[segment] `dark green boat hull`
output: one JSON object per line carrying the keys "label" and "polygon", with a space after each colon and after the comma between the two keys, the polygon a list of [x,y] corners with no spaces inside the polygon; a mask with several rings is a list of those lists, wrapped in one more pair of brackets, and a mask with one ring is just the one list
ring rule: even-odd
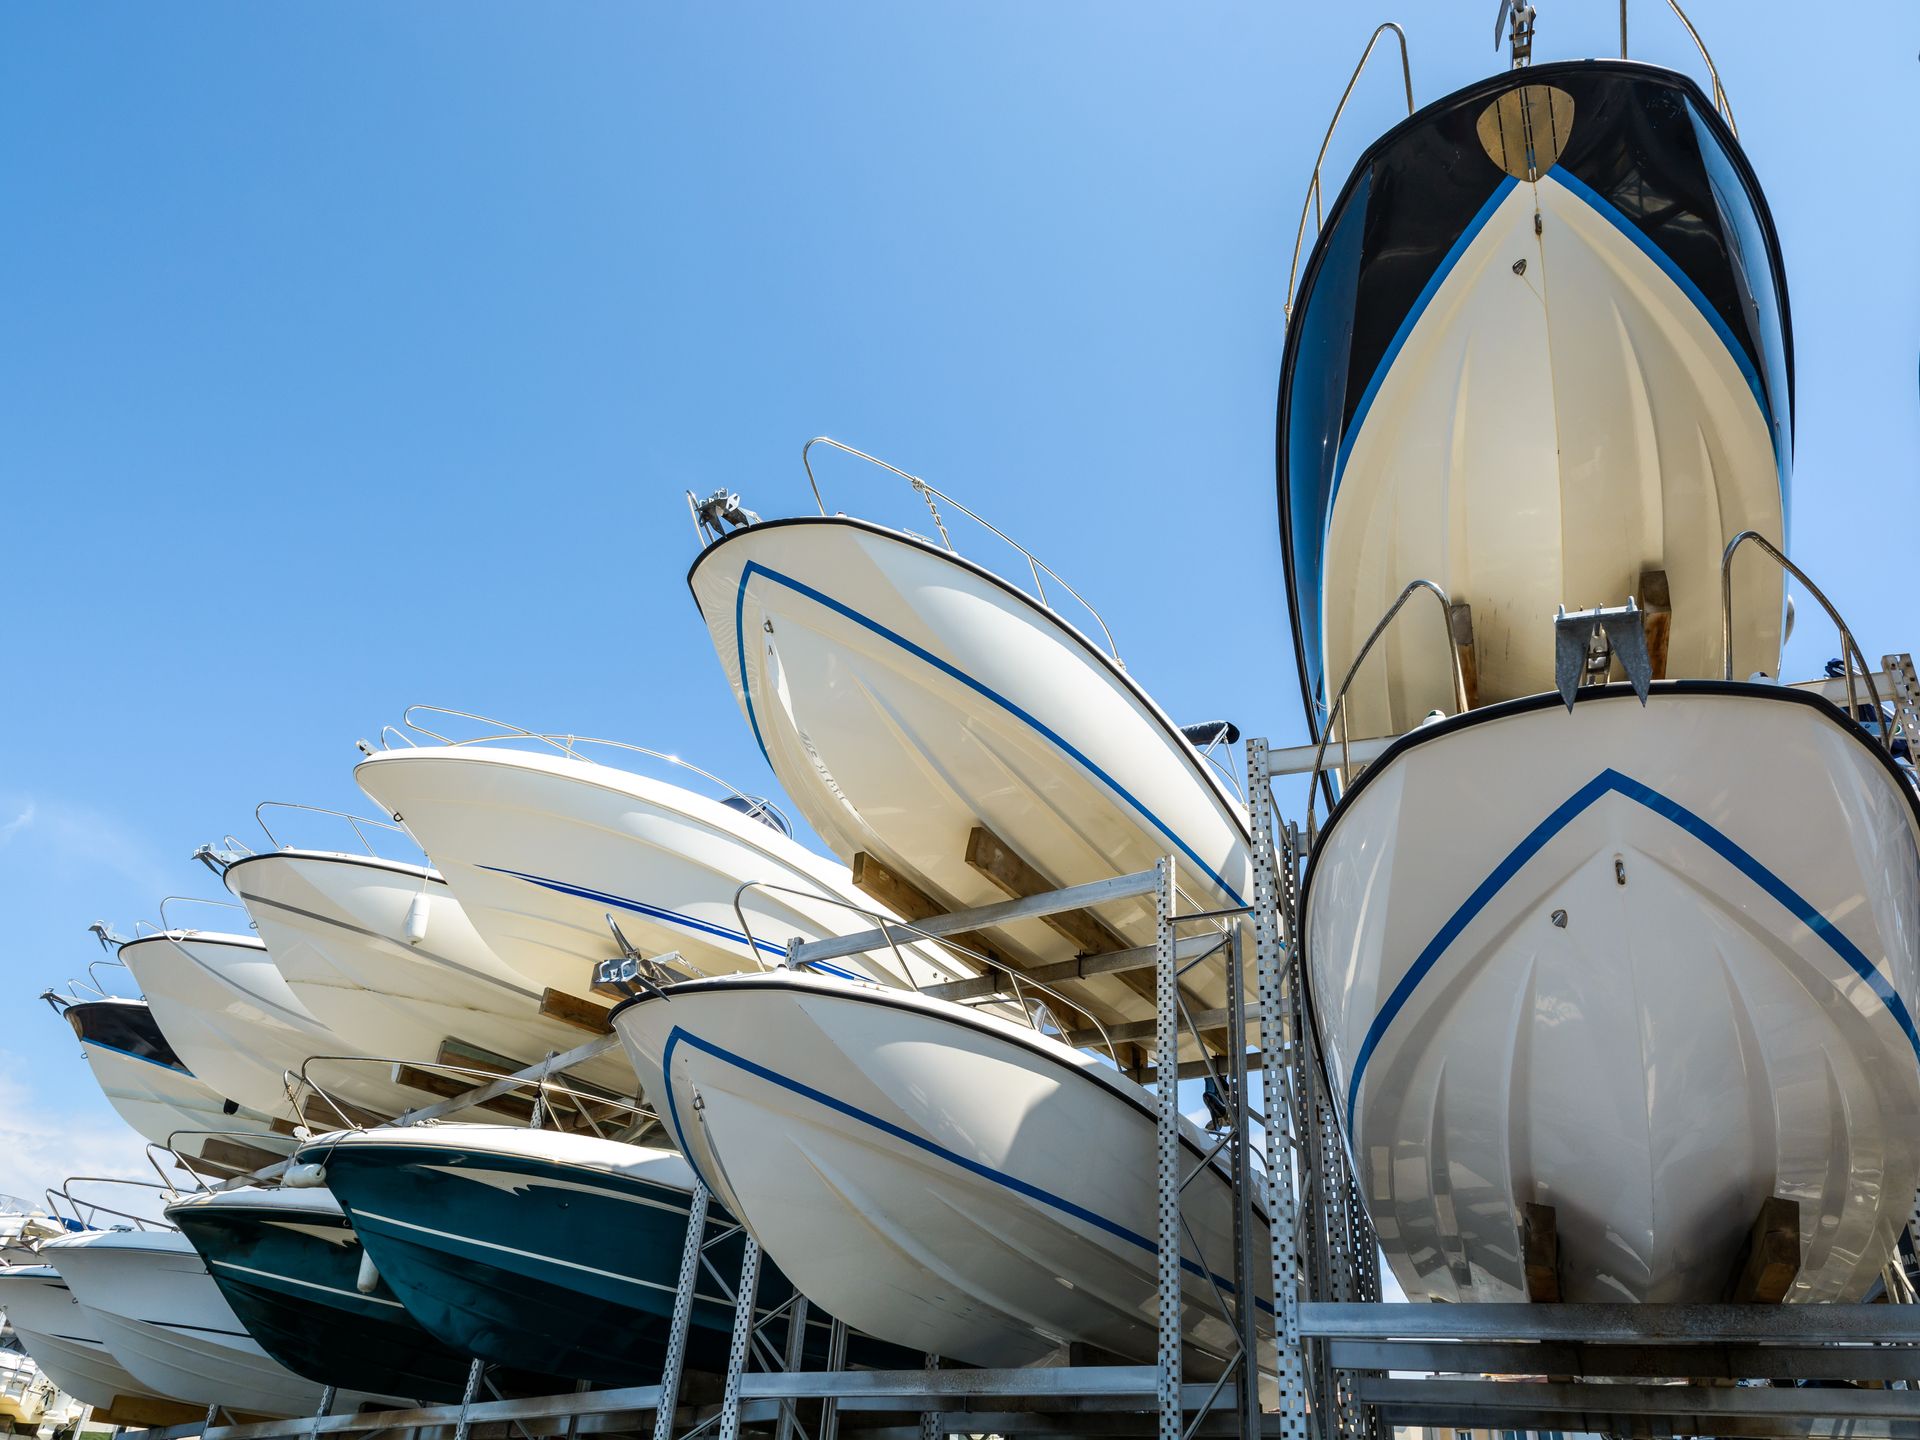
{"label": "dark green boat hull", "polygon": [[459,1400],[470,1360],[431,1335],[384,1285],[365,1296],[355,1288],[363,1250],[348,1220],[306,1208],[271,1209],[251,1206],[213,1209],[185,1207],[170,1214],[199,1253],[220,1290],[250,1335],[281,1365],[318,1384],[428,1402]]}
{"label": "dark green boat hull", "polygon": [[[671,1186],[530,1157],[463,1149],[361,1144],[303,1151],[303,1158],[325,1163],[328,1186],[349,1214],[384,1280],[421,1324],[450,1347],[488,1359],[615,1387],[654,1383],[662,1368],[689,1213],[690,1194]],[[736,1230],[705,1251],[728,1289],[703,1270],[689,1329],[687,1365],[717,1371],[725,1366],[744,1236]],[[856,1339],[851,1356],[867,1364],[917,1365],[920,1359],[899,1348]],[[771,1263],[762,1263],[758,1308],[775,1309],[791,1295],[791,1286]],[[808,1328],[808,1364],[824,1364],[827,1323],[816,1311]],[[709,1221],[710,1240],[734,1227],[716,1208]],[[767,1328],[774,1347],[785,1352],[784,1317]]]}

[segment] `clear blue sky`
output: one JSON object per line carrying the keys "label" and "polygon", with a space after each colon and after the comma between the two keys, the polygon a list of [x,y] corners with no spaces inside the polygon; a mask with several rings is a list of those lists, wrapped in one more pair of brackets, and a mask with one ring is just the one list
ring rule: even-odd
{"label": "clear blue sky", "polygon": [[[732,485],[769,516],[806,506],[800,443],[826,431],[931,477],[1021,536],[1101,606],[1137,676],[1182,720],[1225,716],[1281,742],[1300,738],[1274,516],[1272,430],[1286,265],[1314,146],[1376,13],[1346,5],[424,3],[13,5],[0,12],[0,601],[5,640],[0,777],[0,896],[10,928],[0,986],[0,1190],[37,1188],[52,1170],[123,1164],[130,1153],[61,1026],[32,997],[95,956],[86,922],[151,917],[163,893],[221,893],[187,856],[272,797],[354,806],[353,742],[421,700],[673,749],[755,787],[769,783],[682,583],[694,546],[680,491]],[[1919,194],[1911,145],[1920,11],[1891,3],[1828,9],[1695,0],[1785,241],[1800,359],[1794,547],[1852,618],[1870,655],[1920,643],[1901,585],[1914,553]],[[1421,103],[1495,68],[1491,2],[1405,6]],[[1541,0],[1541,58],[1611,52],[1613,4]],[[1329,160],[1329,185],[1398,110],[1397,76],[1367,77]],[[1665,8],[1636,0],[1635,54],[1700,72]],[[829,481],[835,506],[909,521],[901,492],[843,467]],[[1793,659],[1810,671],[1834,649],[1805,604]]]}

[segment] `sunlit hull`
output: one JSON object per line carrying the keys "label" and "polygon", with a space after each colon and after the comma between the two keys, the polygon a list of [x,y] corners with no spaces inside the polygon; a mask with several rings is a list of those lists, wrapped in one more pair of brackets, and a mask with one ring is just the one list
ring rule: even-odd
{"label": "sunlit hull", "polygon": [[[955,909],[1005,901],[1010,891],[970,849],[977,826],[1013,851],[1018,862],[997,871],[1035,871],[1043,889],[1095,881],[1176,857],[1182,890],[1197,909],[1240,904],[1250,892],[1248,841],[1241,809],[1179,731],[1117,664],[1046,607],[948,550],[864,522],[835,517],[767,522],[734,532],[702,553],[688,579],[731,687],[767,760],[814,829],[843,860],[866,854],[937,902]],[[1150,980],[1136,972],[1074,983],[1066,988],[1107,1021],[1151,1017]],[[1089,945],[1042,921],[1024,921],[996,931],[1039,962],[1071,960]],[[1154,912],[1150,897],[1103,905],[1099,916],[1111,932],[1095,949],[1152,943]],[[1187,975],[1192,994],[1207,1009],[1224,1004],[1224,968],[1210,961]]]}
{"label": "sunlit hull", "polygon": [[[812,854],[769,825],[686,789],[588,761],[478,747],[387,750],[361,763],[355,776],[368,794],[403,821],[442,871],[476,930],[499,958],[532,984],[584,995],[596,963],[620,955],[608,920],[645,956],[674,952],[684,973],[717,974],[760,968],[783,957],[788,942],[870,928],[876,905],[853,888],[845,869]],[[907,955],[915,977],[925,982],[971,971],[922,950]],[[878,952],[868,960],[839,962],[850,973],[900,974],[900,965],[891,953]]]}
{"label": "sunlit hull", "polygon": [[[1555,608],[1671,603],[1666,675],[1701,679],[1721,674],[1721,552],[1746,528],[1783,545],[1792,445],[1791,343],[1784,276],[1765,200],[1737,141],[1686,77],[1635,62],[1586,61],[1530,67],[1476,83],[1423,109],[1370,146],[1326,218],[1292,309],[1281,386],[1279,453],[1282,523],[1302,684],[1315,728],[1355,657],[1404,584],[1424,578],[1470,609],[1479,698],[1492,702],[1554,689]],[[1352,735],[1401,734],[1435,708],[1456,711],[1450,672],[1456,634],[1425,596],[1382,636],[1345,702]],[[1777,673],[1782,635],[1780,572],[1752,555],[1734,568],[1734,674]],[[1530,108],[1535,168],[1513,152],[1523,97]]]}
{"label": "sunlit hull", "polygon": [[1554,698],[1500,707],[1416,732],[1368,770],[1319,837],[1305,888],[1306,956],[1329,1076],[1382,1247],[1409,1296],[1457,1300],[1526,1299],[1518,1226],[1525,1203],[1556,1210],[1563,1296],[1574,1301],[1713,1302],[1729,1287],[1743,1239],[1771,1195],[1800,1203],[1802,1261],[1790,1300],[1857,1300],[1869,1287],[1911,1212],[1920,1169],[1920,1040],[1913,1021],[1920,984],[1920,834],[1909,781],[1831,705],[1775,686],[1657,685],[1645,709],[1623,688],[1583,692],[1571,715]]}
{"label": "sunlit hull", "polygon": [[[1151,1096],[1109,1068],[1013,1025],[924,997],[791,972],[684,984],[619,1007],[614,1024],[693,1166],[805,1293],[855,1326],[902,1345],[989,1366],[1032,1364],[1077,1341],[1134,1361],[1151,1361],[1157,1345],[1155,1127]],[[1231,1188],[1218,1165],[1201,1164],[1183,1199],[1189,1232],[1183,1311],[1191,1373],[1214,1373],[1233,1349],[1233,1329],[1214,1292],[1233,1293]],[[1181,1165],[1191,1170],[1207,1147],[1203,1136],[1185,1125]],[[1265,1243],[1257,1244],[1254,1274],[1266,1275]]]}
{"label": "sunlit hull", "polygon": [[[116,1360],[153,1392],[199,1405],[217,1404],[234,1411],[281,1416],[316,1414],[323,1388],[286,1370],[249,1336],[185,1238],[172,1231],[96,1232],[48,1242],[42,1253],[99,1323],[101,1338]],[[343,1390],[335,1399],[341,1410],[383,1398]]]}
{"label": "sunlit hull", "polygon": [[122,1366],[107,1349],[97,1322],[79,1302],[52,1266],[36,1265],[0,1268],[0,1305],[22,1346],[60,1390],[97,1409],[110,1407],[118,1397],[149,1397],[155,1395]]}
{"label": "sunlit hull", "polygon": [[[277,851],[244,858],[227,868],[227,886],[247,907],[277,969],[298,1001],[334,1033],[352,1036],[357,1047],[377,1056],[432,1062],[449,1040],[523,1066],[574,1048],[587,1038],[580,1030],[540,1014],[541,991],[492,955],[441,878],[419,867],[365,857],[321,852]],[[631,1069],[619,1055],[611,1054],[571,1072],[579,1078],[627,1095],[635,1088]],[[423,931],[417,943],[406,933],[409,915],[423,913]]]}

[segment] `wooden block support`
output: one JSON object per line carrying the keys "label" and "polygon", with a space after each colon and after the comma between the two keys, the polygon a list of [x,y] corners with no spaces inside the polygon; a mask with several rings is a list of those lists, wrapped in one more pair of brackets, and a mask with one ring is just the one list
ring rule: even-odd
{"label": "wooden block support", "polygon": [[188,1405],[179,1401],[150,1396],[116,1395],[111,1406],[94,1408],[88,1423],[143,1428],[175,1425],[204,1421],[207,1407]]}
{"label": "wooden block support", "polygon": [[[906,920],[920,921],[948,913],[947,908],[927,895],[920,887],[895,872],[871,855],[861,851],[854,856],[852,874],[855,887]],[[965,947],[964,959],[984,954],[998,969],[1023,977],[1038,967],[1014,955],[1007,945],[989,940],[983,932],[967,931],[948,938],[956,945]],[[1144,1057],[1137,1047],[1121,1047],[1120,1062],[1124,1065],[1143,1063]]]}
{"label": "wooden block support", "polygon": [[1765,1201],[1753,1223],[1724,1296],[1729,1303],[1774,1304],[1783,1303],[1800,1267],[1800,1209],[1797,1200],[1775,1196]]}
{"label": "wooden block support", "polygon": [[[913,882],[898,874],[867,852],[858,852],[853,859],[852,876],[855,887],[908,922],[917,922],[948,913],[947,907],[936,901]],[[1009,963],[1002,947],[994,946],[983,933],[968,931],[946,937],[949,944],[977,955],[986,955],[995,963],[1017,971],[1023,967]]]}
{"label": "wooden block support", "polygon": [[274,1165],[287,1158],[286,1151],[271,1151],[223,1137],[208,1138],[201,1149],[199,1159],[203,1164],[235,1174],[246,1174]]}
{"label": "wooden block support", "polygon": [[[564,1071],[549,1078],[581,1098],[577,1099],[550,1093],[545,1123],[552,1129],[571,1130],[588,1128],[573,1113],[575,1109],[591,1112],[595,1121],[603,1124],[620,1116],[625,1108],[622,1097],[604,1087],[580,1080]],[[440,1064],[495,1075],[513,1074],[528,1067],[526,1061],[496,1054],[453,1037],[443,1039],[435,1059]],[[405,1065],[396,1069],[397,1081],[443,1098],[454,1098],[487,1082],[472,1075],[460,1075]],[[524,1122],[532,1117],[533,1088],[492,1098],[475,1107],[511,1116]]]}
{"label": "wooden block support", "polygon": [[575,995],[549,987],[544,990],[539,1008],[540,1014],[594,1034],[611,1034],[612,1027],[610,1021],[611,1007],[603,1006]]}
{"label": "wooden block support", "polygon": [[1667,677],[1671,628],[1671,599],[1668,578],[1665,570],[1651,570],[1642,572],[1636,598],[1644,613],[1643,624],[1652,678],[1658,681]]}
{"label": "wooden block support", "polygon": [[[402,1064],[394,1068],[394,1082],[441,1099],[455,1099],[476,1088],[482,1083],[468,1076],[455,1075],[421,1066]],[[532,1117],[532,1100],[530,1096],[509,1093],[481,1102],[477,1108],[508,1116],[523,1123]]]}
{"label": "wooden block support", "polygon": [[343,1122],[365,1128],[374,1128],[389,1121],[393,1116],[379,1114],[335,1097],[330,1100],[309,1092],[303,1098],[301,1113],[308,1126],[329,1130],[339,1128]]}
{"label": "wooden block support", "polygon": [[[966,863],[1011,898],[1024,898],[1061,888],[985,827],[976,826],[970,832],[965,853]],[[1129,948],[1129,942],[1090,910],[1061,912],[1043,917],[1044,923],[1077,946],[1079,955],[1100,954]]]}
{"label": "wooden block support", "polygon": [[1562,1298],[1560,1280],[1557,1214],[1553,1206],[1526,1202],[1522,1207],[1521,1234],[1523,1266],[1529,1301],[1536,1303],[1559,1303]]}
{"label": "wooden block support", "polygon": [[[1022,898],[1062,888],[985,827],[976,826],[970,833],[965,855],[968,864],[1011,898]],[[1044,917],[1046,923],[1081,948],[1080,954],[1094,954],[1127,949],[1129,942],[1091,912],[1082,909]],[[1120,972],[1122,982],[1148,1003],[1157,1005],[1156,976],[1151,969]],[[1207,1007],[1185,985],[1179,987],[1191,1015]],[[1205,1030],[1203,1036],[1224,1036],[1224,1031]]]}

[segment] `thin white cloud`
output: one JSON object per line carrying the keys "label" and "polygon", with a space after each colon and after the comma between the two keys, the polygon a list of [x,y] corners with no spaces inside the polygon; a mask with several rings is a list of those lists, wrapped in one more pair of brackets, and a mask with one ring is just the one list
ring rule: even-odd
{"label": "thin white cloud", "polygon": [[[154,1181],[158,1178],[146,1158],[146,1142],[114,1115],[51,1105],[26,1084],[27,1062],[18,1055],[0,1050],[0,1191],[38,1205],[45,1203],[45,1191],[78,1176]],[[163,1199],[152,1189],[121,1186],[78,1186],[79,1197],[138,1214],[156,1217]]]}
{"label": "thin white cloud", "polygon": [[38,853],[49,863],[72,875],[104,871],[157,898],[175,887],[178,868],[135,831],[114,816],[74,803],[37,797],[13,797],[4,807],[16,811],[12,818],[0,824],[0,845],[7,845],[17,834],[32,829]]}
{"label": "thin white cloud", "polygon": [[36,807],[33,801],[28,800],[13,819],[0,826],[0,845],[4,845],[11,841],[16,834],[33,824],[36,814]]}

